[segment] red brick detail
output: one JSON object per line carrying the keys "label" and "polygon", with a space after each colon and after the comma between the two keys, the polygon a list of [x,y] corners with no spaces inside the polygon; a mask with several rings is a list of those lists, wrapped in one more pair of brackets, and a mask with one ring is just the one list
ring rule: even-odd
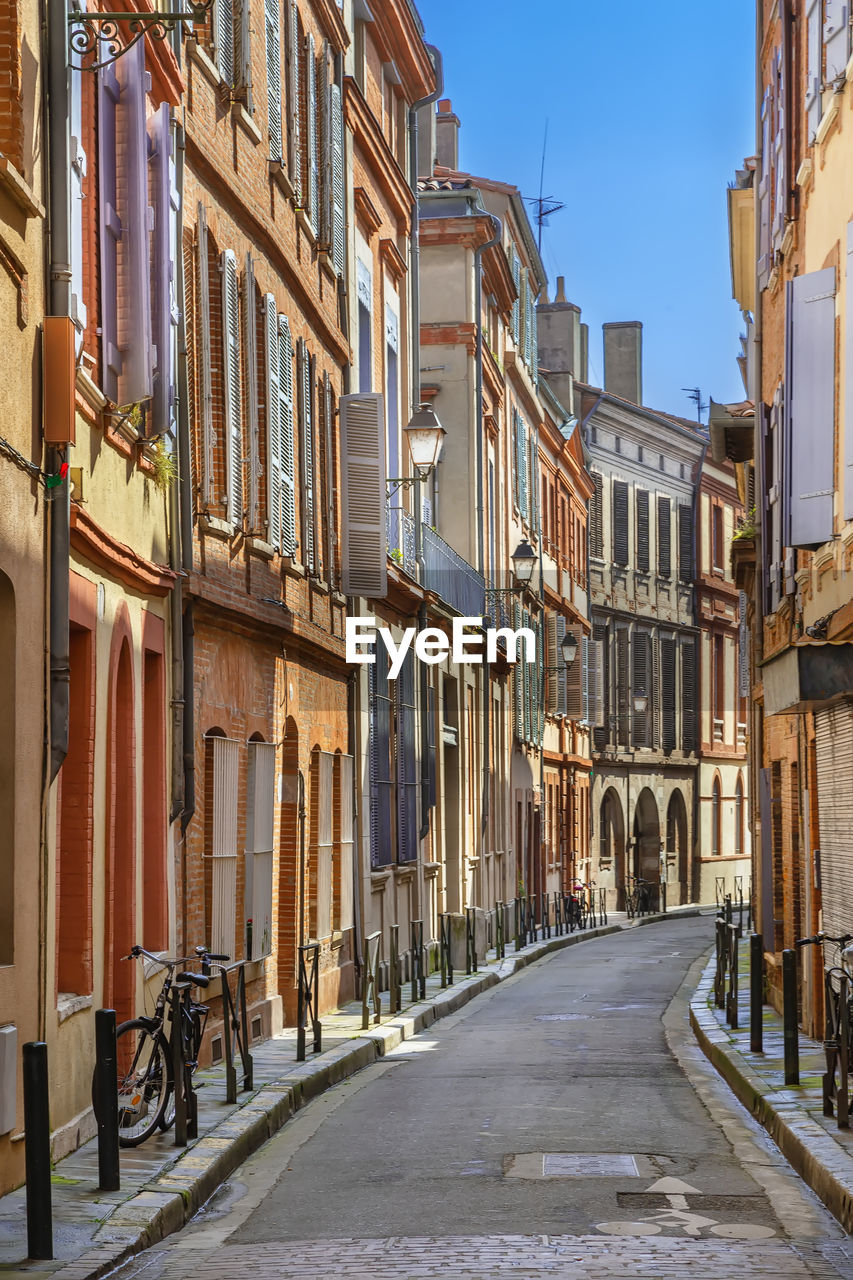
{"label": "red brick detail", "polygon": [[103,961],[104,967],[103,998],[105,1006],[116,1008],[118,1022],[133,1016],[134,968],[121,960],[135,942],[135,829],[136,775],[133,684],[132,637],[127,607],[123,600],[118,609],[113,629],[109,667],[108,722],[106,774],[106,830],[104,875],[105,893]]}
{"label": "red brick detail", "polygon": [[147,611],[143,614],[142,766],[143,816],[142,880],[143,884],[143,942],[148,949],[159,950],[168,948],[168,890],[166,860],[168,820],[166,782],[165,651],[165,634],[163,620]]}

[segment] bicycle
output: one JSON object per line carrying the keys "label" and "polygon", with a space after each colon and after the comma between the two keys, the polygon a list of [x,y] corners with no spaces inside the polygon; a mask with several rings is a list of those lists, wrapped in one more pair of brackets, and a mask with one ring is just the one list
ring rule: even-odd
{"label": "bicycle", "polygon": [[[159,1128],[165,1132],[174,1122],[175,1110],[171,1042],[165,1031],[166,1018],[173,1018],[169,999],[174,982],[185,982],[204,989],[209,983],[210,975],[177,970],[193,957],[164,959],[136,944],[124,960],[146,958],[167,971],[163,985],[158,994],[153,1016],[141,1016],[121,1023],[116,1030],[118,1087],[119,1145],[125,1147],[137,1147]],[[183,1057],[191,1074],[196,1070],[209,1007],[190,998],[181,1003],[181,1034],[183,1038]],[[194,958],[201,959],[203,968],[212,961],[227,961],[229,957],[210,954],[205,947],[197,947]],[[99,1104],[93,1079],[93,1106],[97,1118]]]}
{"label": "bicycle", "polygon": [[[837,1107],[839,1127],[847,1127],[849,1114],[848,1072],[853,1059],[853,945],[853,935],[832,936],[822,932],[795,942],[796,947],[831,944],[840,950],[841,964],[831,964],[824,972],[825,1014],[825,1035],[823,1043],[827,1069],[823,1077],[823,1115],[834,1116]],[[838,1070],[841,1077],[837,1086],[835,1077]],[[844,991],[848,992],[846,1002],[841,998]]]}

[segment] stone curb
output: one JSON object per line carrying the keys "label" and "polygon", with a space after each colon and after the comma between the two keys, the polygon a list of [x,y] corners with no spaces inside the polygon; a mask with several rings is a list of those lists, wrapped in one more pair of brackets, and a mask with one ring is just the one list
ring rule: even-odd
{"label": "stone curb", "polygon": [[709,1000],[713,987],[715,964],[713,957],[704,970],[702,978],[690,1002],[689,1017],[692,1030],[703,1052],[740,1101],[766,1130],[790,1164],[811,1188],[849,1234],[853,1231],[853,1159],[792,1097],[792,1086],[776,1090],[751,1069],[747,1059],[733,1044],[709,1008]]}
{"label": "stone curb", "polygon": [[406,1012],[326,1052],[316,1061],[296,1065],[289,1073],[273,1083],[264,1085],[243,1105],[185,1151],[171,1168],[152,1179],[145,1187],[120,1205],[95,1234],[93,1248],[59,1270],[63,1280],[98,1280],[132,1256],[148,1248],[184,1226],[227,1178],[286,1123],[300,1108],[336,1084],[378,1060],[408,1039],[546,955],[582,942],[675,917],[699,916],[699,908],[690,907],[548,939],[523,952],[509,953],[496,967],[468,977],[456,978],[453,986],[409,1007]]}

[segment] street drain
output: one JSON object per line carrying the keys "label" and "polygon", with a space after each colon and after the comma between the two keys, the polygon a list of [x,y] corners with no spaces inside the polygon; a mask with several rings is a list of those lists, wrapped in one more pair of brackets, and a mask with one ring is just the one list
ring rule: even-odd
{"label": "street drain", "polygon": [[653,1175],[655,1170],[648,1157],[617,1153],[547,1153],[533,1152],[508,1156],[504,1163],[504,1176],[528,1179],[555,1178],[632,1178]]}

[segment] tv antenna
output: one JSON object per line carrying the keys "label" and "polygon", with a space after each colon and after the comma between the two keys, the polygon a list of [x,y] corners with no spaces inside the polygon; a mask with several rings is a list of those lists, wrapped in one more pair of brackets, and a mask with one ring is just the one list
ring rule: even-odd
{"label": "tv antenna", "polygon": [[696,404],[697,414],[697,421],[702,424],[702,415],[708,408],[708,403],[702,401],[702,394],[699,387],[693,388],[681,388],[687,394],[688,398]]}
{"label": "tv antenna", "polygon": [[536,207],[534,218],[538,226],[538,250],[541,256],[542,238],[542,229],[551,215],[561,211],[566,207],[564,203],[551,196],[545,197],[543,193],[544,187],[544,174],[548,129],[548,122],[546,118],[541,163],[539,193],[538,197],[524,197],[525,201]]}

